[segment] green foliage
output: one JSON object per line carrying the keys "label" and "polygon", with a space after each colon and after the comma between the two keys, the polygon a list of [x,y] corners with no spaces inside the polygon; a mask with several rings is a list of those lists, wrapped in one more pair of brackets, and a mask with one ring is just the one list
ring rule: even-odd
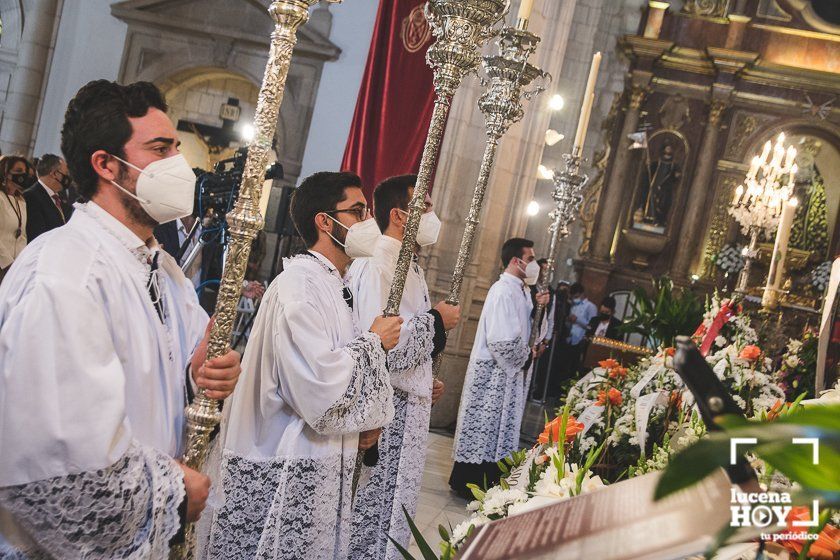
{"label": "green foliage", "polygon": [[[444,552],[442,556],[438,557],[434,552],[419,530],[404,506],[402,508],[410,528],[412,534],[420,550],[423,560],[451,560],[452,556],[452,552]],[[413,556],[402,546],[389,535],[388,536],[389,540],[393,543],[405,560],[418,560]],[[439,530],[443,536],[446,532],[444,528],[440,525]]]}
{"label": "green foliage", "polygon": [[704,309],[703,301],[690,291],[684,288],[676,289],[670,279],[666,277],[653,279],[653,298],[643,288],[634,289],[630,313],[622,326],[622,332],[642,334],[654,347],[673,346],[676,336],[693,334],[703,317]]}
{"label": "green foliage", "polygon": [[[837,475],[840,470],[840,405],[820,405],[797,410],[772,421],[749,421],[736,416],[722,417],[719,423],[725,430],[713,433],[672,458],[661,478],[656,489],[656,499],[660,499],[670,494],[699,482],[719,467],[729,466],[730,441],[733,437],[757,439],[759,443],[738,445],[739,453],[753,452],[792,481],[798,483],[805,492],[820,498],[824,507],[835,507],[840,504],[840,479]],[[819,464],[812,464],[812,446],[792,444],[792,438],[819,438]]]}

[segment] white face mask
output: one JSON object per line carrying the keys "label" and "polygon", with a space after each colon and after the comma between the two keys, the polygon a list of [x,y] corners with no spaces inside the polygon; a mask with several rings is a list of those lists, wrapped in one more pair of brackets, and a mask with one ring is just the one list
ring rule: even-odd
{"label": "white face mask", "polygon": [[142,169],[116,156],[112,157],[140,172],[136,184],[136,194],[130,192],[114,181],[110,182],[125,193],[139,202],[141,206],[149,216],[160,224],[191,215],[193,211],[196,177],[182,153],[165,159],[154,161]]}
{"label": "white face mask", "polygon": [[345,254],[351,258],[361,258],[373,256],[375,247],[381,235],[381,233],[375,220],[371,218],[355,224],[349,228],[345,225],[328,214],[326,214],[331,220],[347,230],[345,243],[341,243],[329,233],[328,234],[334,241],[344,248]]}
{"label": "white face mask", "polygon": [[[540,272],[540,266],[536,261],[532,261],[527,263],[524,269],[518,267],[521,272],[525,274],[524,283],[530,286],[535,285],[538,279]],[[525,262],[520,259],[520,263]]]}
{"label": "white face mask", "polygon": [[[422,247],[424,247],[435,244],[437,242],[441,226],[441,221],[433,211],[422,214],[416,237],[416,243]],[[401,210],[398,210],[407,216],[408,212]]]}

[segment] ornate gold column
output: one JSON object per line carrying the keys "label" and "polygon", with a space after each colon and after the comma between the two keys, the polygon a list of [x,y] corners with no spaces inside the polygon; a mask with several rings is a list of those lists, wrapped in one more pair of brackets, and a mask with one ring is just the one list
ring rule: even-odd
{"label": "ornate gold column", "polygon": [[696,241],[697,237],[703,238],[698,230],[706,210],[710,188],[710,181],[716,162],[716,153],[721,119],[728,106],[727,102],[723,100],[713,100],[710,105],[708,118],[698,153],[699,160],[695,167],[695,171],[686,200],[682,223],[678,238],[682,249],[676,251],[671,271],[673,276],[677,278],[686,278],[693,272],[692,267],[696,261],[701,247]]}
{"label": "ornate gold column", "polygon": [[618,224],[621,211],[621,205],[624,198],[621,194],[622,190],[629,185],[626,180],[627,168],[632,153],[628,150],[630,142],[628,135],[636,132],[640,114],[640,109],[649,90],[645,84],[634,84],[629,93],[628,103],[621,133],[615,151],[615,156],[609,178],[601,197],[603,204],[599,215],[596,219],[598,225],[594,231],[591,246],[591,254],[594,258],[605,261],[609,260],[616,232],[620,229]]}

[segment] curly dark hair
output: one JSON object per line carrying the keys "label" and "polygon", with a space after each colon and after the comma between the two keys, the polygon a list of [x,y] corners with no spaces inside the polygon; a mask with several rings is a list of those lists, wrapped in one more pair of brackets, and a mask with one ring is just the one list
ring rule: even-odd
{"label": "curly dark hair", "polygon": [[163,95],[153,83],[141,82],[125,85],[105,80],[95,80],[82,87],[68,105],[61,134],[61,148],[70,172],[78,187],[80,197],[89,201],[97,192],[98,176],[90,164],[91,155],[100,149],[124,159],[124,147],[133,133],[128,117],[137,118],[146,115],[151,107],[166,112],[168,108]]}

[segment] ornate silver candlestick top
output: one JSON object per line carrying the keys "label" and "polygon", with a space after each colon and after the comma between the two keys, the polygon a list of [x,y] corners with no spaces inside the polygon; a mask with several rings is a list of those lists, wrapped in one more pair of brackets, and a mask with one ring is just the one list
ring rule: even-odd
{"label": "ornate silver candlestick top", "polygon": [[[500,54],[484,57],[483,64],[487,78],[481,81],[486,89],[477,103],[485,118],[485,127],[487,139],[479,175],[475,187],[447,299],[448,304],[458,305],[465,269],[471,258],[474,240],[486,191],[494,164],[500,139],[513,124],[521,120],[524,115],[523,99],[529,100],[546,89],[551,76],[527,62],[540,41],[539,37],[529,31],[506,27],[501,30],[498,45]],[[542,80],[535,89],[523,90],[538,79]]]}
{"label": "ornate silver candlestick top", "polygon": [[555,270],[555,257],[559,240],[568,236],[570,232],[569,227],[577,218],[583,199],[584,188],[588,179],[587,175],[580,173],[581,156],[578,150],[571,154],[563,154],[564,170],[560,172],[554,171],[554,188],[552,196],[555,202],[555,208],[549,215],[552,220],[549,230],[551,234],[551,239],[548,260],[549,283],[553,283]]}
{"label": "ornate silver candlestick top", "polygon": [[409,204],[407,222],[391,288],[384,314],[392,316],[397,316],[409,267],[412,261],[420,219],[425,209],[425,199],[436,164],[452,98],[466,75],[477,67],[480,61],[480,49],[487,40],[495,34],[494,25],[503,18],[509,7],[509,0],[430,0],[426,5],[426,15],[436,40],[427,51],[427,62],[434,72],[434,85],[436,96],[433,113],[412,199]]}

